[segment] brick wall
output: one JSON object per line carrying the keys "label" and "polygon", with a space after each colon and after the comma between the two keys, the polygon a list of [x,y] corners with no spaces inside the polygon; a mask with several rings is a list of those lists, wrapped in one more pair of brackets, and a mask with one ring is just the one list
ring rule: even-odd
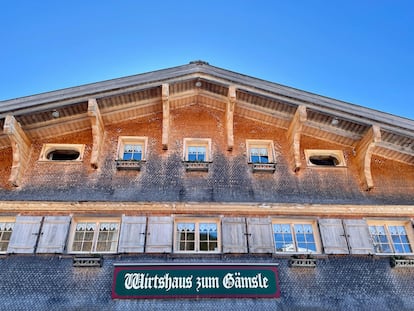
{"label": "brick wall", "polygon": [[[25,174],[22,186],[14,191],[5,187],[8,174],[7,170],[11,162],[11,154],[7,151],[0,152],[0,156],[4,158],[0,167],[5,172],[0,179],[0,196],[6,200],[38,200],[139,201],[264,202],[334,203],[379,204],[412,204],[414,196],[414,166],[407,165],[376,157],[372,161],[375,189],[370,192],[364,191],[360,177],[356,168],[355,157],[352,149],[313,138],[303,136],[301,143],[302,149],[343,149],[348,168],[306,168],[304,156],[302,151],[302,169],[297,173],[293,172],[287,163],[288,147],[285,130],[247,119],[234,116],[234,150],[227,152],[223,112],[196,105],[171,110],[171,123],[168,150],[162,150],[161,138],[162,114],[156,114],[106,126],[102,156],[97,170],[90,167],[92,136],[89,130],[72,135],[34,142],[29,168]],[[115,161],[119,136],[148,136],[148,153],[147,160],[140,171],[116,171]],[[184,137],[211,138],[212,146],[213,162],[208,172],[186,172],[182,163],[183,151],[183,141]],[[275,173],[252,173],[246,152],[246,139],[265,139],[274,141],[277,164]],[[81,143],[86,144],[85,154],[83,163],[60,164],[56,163],[40,163],[38,160],[42,144],[47,142],[60,143]]]}

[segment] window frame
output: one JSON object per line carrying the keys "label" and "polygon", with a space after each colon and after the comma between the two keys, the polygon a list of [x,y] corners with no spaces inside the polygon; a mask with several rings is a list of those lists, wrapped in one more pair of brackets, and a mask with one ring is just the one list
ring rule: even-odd
{"label": "window frame", "polygon": [[[205,163],[212,162],[211,145],[211,139],[209,138],[184,138],[183,143],[183,161],[187,162],[200,163]],[[193,161],[189,160],[189,147],[205,147],[206,149],[205,159],[202,161]]]}
{"label": "window frame", "polygon": [[[246,148],[248,159],[248,163],[251,164],[275,164],[276,162],[275,154],[274,149],[274,144],[272,140],[265,140],[251,139],[247,139],[246,142]],[[266,149],[267,149],[268,162],[253,162],[252,159],[251,154],[251,150],[255,148]]]}
{"label": "window frame", "polygon": [[[344,154],[342,150],[317,149],[305,149],[304,152],[307,166],[309,167],[328,168],[333,168],[338,167],[336,168],[346,167],[347,165],[345,159]],[[332,157],[338,160],[338,164],[336,165],[321,165],[315,164],[311,162],[310,158],[315,156],[319,156]]]}
{"label": "window frame", "polygon": [[[78,163],[83,161],[85,146],[85,144],[70,144],[50,143],[47,143],[43,144],[42,149],[40,153],[39,160],[41,162],[45,162],[66,163]],[[68,151],[74,151],[79,152],[79,155],[77,159],[69,160],[56,160],[48,159],[48,155],[52,152],[57,150]]]}
{"label": "window frame", "polygon": [[[0,254],[6,254],[8,249],[13,232],[16,221],[15,217],[3,217],[1,218],[0,219],[0,224],[12,224],[12,226],[10,236],[7,242],[7,244],[5,250],[1,251],[0,249]],[[6,240],[3,240],[3,236],[5,231],[0,229],[0,243],[5,243]],[[0,227],[1,229],[1,225]]]}
{"label": "window frame", "polygon": [[[322,247],[320,234],[316,219],[315,220],[311,219],[294,219],[272,218],[272,231],[273,237],[272,237],[274,248],[275,253],[282,254],[322,254]],[[298,250],[298,243],[294,225],[310,225],[312,228],[313,238],[315,246],[315,251],[302,251]],[[275,225],[280,225],[289,225],[291,236],[292,234],[292,239],[294,243],[294,250],[290,251],[278,251],[276,245],[275,234]]]}
{"label": "window frame", "polygon": [[[373,246],[375,254],[380,255],[392,256],[393,255],[412,255],[414,252],[414,231],[410,220],[377,220],[369,219],[367,221],[368,229]],[[396,252],[395,249],[396,249],[389,228],[392,226],[400,226],[404,227],[408,241],[407,245],[408,244],[412,252]],[[379,252],[377,251],[375,239],[371,233],[371,226],[380,226],[384,227],[385,235],[386,233],[387,241],[389,246],[392,251],[390,252]]]}
{"label": "window frame", "polygon": [[[72,224],[70,230],[68,248],[68,252],[74,254],[113,254],[118,252],[119,241],[121,228],[121,219],[117,218],[87,218],[85,217],[79,218],[80,217],[73,219]],[[91,249],[88,251],[80,251],[74,250],[74,245],[77,225],[82,223],[93,224],[96,226],[93,231],[93,236]],[[106,223],[116,223],[118,227],[117,230],[116,235],[114,240],[115,246],[113,250],[105,251],[97,251],[97,246],[99,239],[99,233],[100,225]],[[86,240],[82,240],[83,243]]]}
{"label": "window frame", "polygon": [[[189,218],[191,217],[183,218],[174,218],[174,224],[173,249],[174,253],[187,254],[216,254],[221,252],[222,243],[221,232],[221,224],[220,219],[216,218]],[[200,224],[215,224],[217,231],[217,245],[215,250],[207,251],[200,250]],[[194,250],[180,250],[179,244],[180,244],[177,227],[180,224],[194,224],[195,229],[194,231],[195,235],[194,240]]]}
{"label": "window frame", "polygon": [[[117,156],[117,160],[120,161],[128,161],[132,162],[145,161],[147,160],[147,153],[148,137],[140,136],[119,136],[118,139]],[[125,147],[127,145],[141,145],[142,147],[142,152],[141,159],[139,160],[123,160]]]}

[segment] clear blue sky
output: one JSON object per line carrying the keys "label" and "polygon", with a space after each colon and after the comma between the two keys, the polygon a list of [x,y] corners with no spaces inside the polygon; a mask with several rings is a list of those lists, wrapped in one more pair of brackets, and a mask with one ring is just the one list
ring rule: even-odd
{"label": "clear blue sky", "polygon": [[222,68],[408,118],[414,120],[414,106],[412,99],[414,80],[414,1],[384,0],[312,1],[243,0],[233,1],[220,0],[200,1],[154,1],[122,0],[22,1],[2,1],[0,13],[0,100],[4,100],[94,82],[186,64],[190,61],[200,59]]}

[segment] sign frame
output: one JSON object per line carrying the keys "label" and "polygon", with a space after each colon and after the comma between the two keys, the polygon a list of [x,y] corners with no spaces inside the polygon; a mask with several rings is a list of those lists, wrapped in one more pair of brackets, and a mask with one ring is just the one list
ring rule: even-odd
{"label": "sign frame", "polygon": [[280,289],[277,263],[114,263],[114,270],[112,288],[112,299],[165,299],[188,298],[280,298]]}

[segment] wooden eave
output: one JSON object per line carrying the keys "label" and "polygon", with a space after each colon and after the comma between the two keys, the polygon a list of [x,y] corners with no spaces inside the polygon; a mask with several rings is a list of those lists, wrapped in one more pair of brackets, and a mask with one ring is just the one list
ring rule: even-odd
{"label": "wooden eave", "polygon": [[[13,115],[31,140],[47,138],[90,129],[91,125],[87,112],[87,104],[89,99],[96,99],[104,125],[107,125],[164,111],[161,85],[169,85],[168,103],[171,110],[183,108],[189,105],[198,104],[209,108],[225,111],[228,104],[228,93],[231,86],[236,89],[235,106],[235,115],[289,130],[297,108],[302,106],[306,113],[306,120],[301,121],[301,134],[355,148],[373,126],[378,126],[382,137],[381,142],[376,142],[373,152],[390,159],[413,164],[414,152],[414,121],[406,119],[325,97],[211,66],[204,62],[192,62],[187,65],[101,82],[20,98],[0,102],[0,124],[4,127],[4,120],[7,115]],[[10,141],[4,132],[0,137],[0,149],[10,147]],[[53,111],[60,113],[58,119],[52,116]]]}

